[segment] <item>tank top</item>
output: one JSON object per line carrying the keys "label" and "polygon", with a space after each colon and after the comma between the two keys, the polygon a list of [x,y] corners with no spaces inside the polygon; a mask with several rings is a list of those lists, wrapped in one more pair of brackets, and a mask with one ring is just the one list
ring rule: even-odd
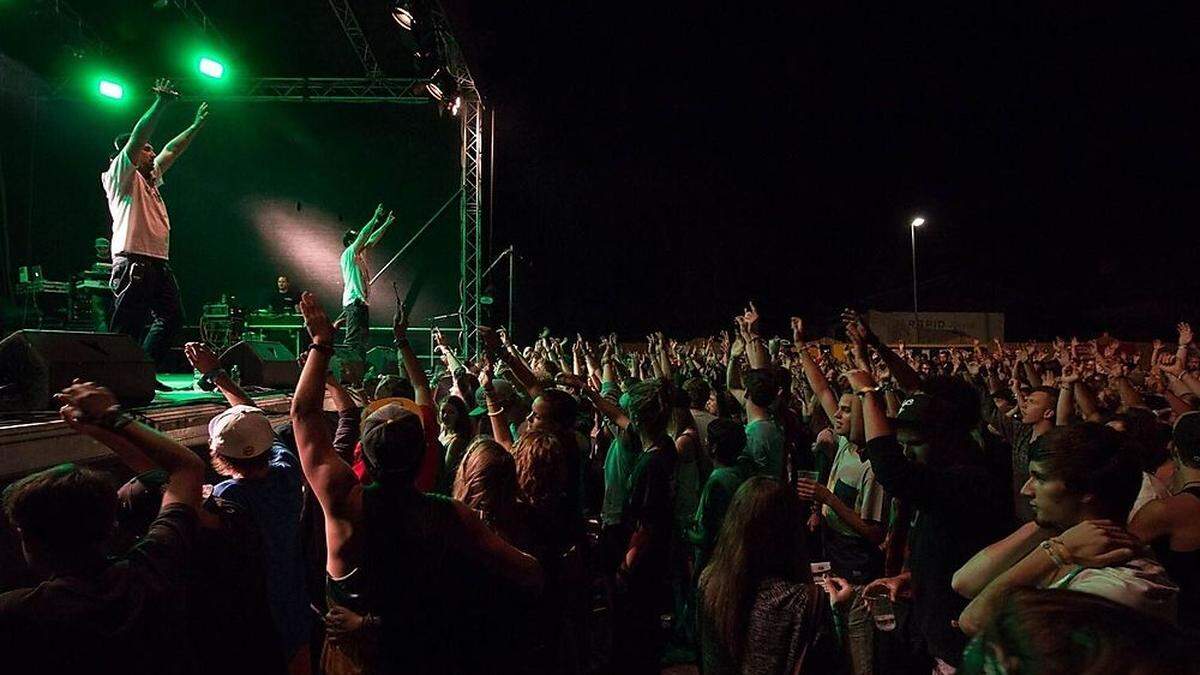
{"label": "tank top", "polygon": [[[1170,548],[1170,534],[1159,537],[1150,543],[1160,563],[1165,567],[1170,578],[1176,582],[1180,588],[1178,603],[1178,621],[1181,626],[1194,626],[1196,621],[1200,619],[1200,549],[1188,551],[1175,551]],[[1200,484],[1184,488],[1178,495],[1187,494],[1200,500]]]}

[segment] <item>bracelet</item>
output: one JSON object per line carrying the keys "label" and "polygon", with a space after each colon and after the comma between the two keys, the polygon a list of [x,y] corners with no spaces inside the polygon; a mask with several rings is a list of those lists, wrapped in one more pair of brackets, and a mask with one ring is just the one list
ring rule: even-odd
{"label": "bracelet", "polygon": [[316,351],[325,355],[332,356],[335,352],[333,345],[322,344],[313,342],[306,349],[306,351]]}
{"label": "bracelet", "polygon": [[114,406],[101,415],[95,422],[97,426],[112,431],[119,431],[137,419],[134,416],[121,410]]}
{"label": "bracelet", "polygon": [[502,415],[505,413],[505,409],[503,407],[496,411],[490,411],[486,413],[490,417],[497,417]]}

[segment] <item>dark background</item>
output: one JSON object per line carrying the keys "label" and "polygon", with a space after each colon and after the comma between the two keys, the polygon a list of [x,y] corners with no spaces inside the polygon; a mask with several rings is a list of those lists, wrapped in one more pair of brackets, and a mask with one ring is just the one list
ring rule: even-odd
{"label": "dark background", "polygon": [[[843,304],[904,311],[912,306],[908,220],[918,211],[929,220],[918,241],[922,310],[1004,311],[1010,338],[1110,331],[1127,338],[1166,337],[1178,318],[1195,318],[1200,283],[1195,269],[1197,58],[1191,13],[1147,7],[935,6],[878,7],[874,4],[749,3],[453,2],[446,3],[496,125],[495,207],[488,236],[494,254],[512,242],[525,260],[518,266],[516,315],[524,333],[545,324],[559,331],[643,333],[657,327],[682,336],[722,327],[747,298],[755,298],[774,330],[793,312],[826,323]],[[223,203],[228,214],[255,196],[304,201],[306,209],[360,221],[381,190],[420,214],[435,209],[455,183],[455,122],[428,109],[309,107],[275,113],[214,110],[211,126],[169,178],[176,259],[206,239],[185,240],[190,203]],[[362,72],[326,1],[203,0],[201,4],[227,38],[237,71],[255,75],[356,75]],[[183,71],[178,54],[194,33],[172,8],[155,12],[145,3],[79,0],[75,7],[114,49],[121,68],[143,79]],[[64,237],[93,236],[104,207],[94,175],[106,143],[82,133],[71,161],[88,168],[50,179],[39,173],[35,193],[55,202],[47,210]],[[30,0],[4,7],[3,51],[48,77],[78,67],[52,48],[57,42],[12,20]],[[407,75],[412,68],[382,2],[351,2],[387,75]],[[11,232],[19,231],[22,155],[1,148]],[[249,241],[253,228],[245,215],[229,219],[222,240],[247,243],[237,259],[254,261],[271,249]],[[445,238],[426,263],[454,279],[458,246]],[[100,128],[119,126],[112,114],[94,111],[63,119]],[[236,277],[238,284],[268,283],[274,271],[256,263]],[[185,290],[204,284],[203,270],[179,268]],[[501,269],[491,278],[502,298],[506,281]],[[186,112],[177,111],[164,126],[185,124]],[[218,119],[243,133],[218,134]],[[303,148],[279,152],[296,136]]]}

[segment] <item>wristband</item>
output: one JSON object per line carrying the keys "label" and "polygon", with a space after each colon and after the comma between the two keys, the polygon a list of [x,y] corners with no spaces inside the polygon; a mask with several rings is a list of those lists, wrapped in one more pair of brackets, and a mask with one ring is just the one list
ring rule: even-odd
{"label": "wristband", "polygon": [[316,343],[309,344],[305,351],[315,351],[330,356],[334,355],[335,351],[334,347],[331,345]]}
{"label": "wristband", "polygon": [[122,429],[137,419],[131,414],[123,412],[119,408],[114,406],[108,410],[95,420],[95,424],[100,427],[114,432]]}

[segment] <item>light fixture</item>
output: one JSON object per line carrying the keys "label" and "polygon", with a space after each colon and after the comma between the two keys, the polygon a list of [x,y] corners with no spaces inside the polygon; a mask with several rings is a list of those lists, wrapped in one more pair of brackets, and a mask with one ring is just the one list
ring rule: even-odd
{"label": "light fixture", "polygon": [[103,79],[99,81],[98,89],[99,94],[105,97],[113,99],[122,99],[124,95],[123,87],[118,83],[108,80]]}
{"label": "light fixture", "polygon": [[395,22],[403,29],[413,31],[416,20],[409,6],[409,2],[394,2],[391,8],[390,13]]}
{"label": "light fixture", "polygon": [[911,222],[911,226],[913,228],[922,226],[926,222],[923,217],[918,216],[914,218]]}
{"label": "light fixture", "polygon": [[454,85],[452,78],[442,68],[438,68],[429,79],[424,83],[427,91],[431,97],[438,101],[443,101],[448,99],[453,93],[452,89]]}
{"label": "light fixture", "polygon": [[452,99],[447,106],[447,108],[452,116],[457,116],[459,112],[461,107],[462,101],[461,95],[455,95]]}
{"label": "light fixture", "polygon": [[219,62],[207,57],[199,58],[198,67],[199,72],[211,78],[218,79],[223,78],[224,66]]}

